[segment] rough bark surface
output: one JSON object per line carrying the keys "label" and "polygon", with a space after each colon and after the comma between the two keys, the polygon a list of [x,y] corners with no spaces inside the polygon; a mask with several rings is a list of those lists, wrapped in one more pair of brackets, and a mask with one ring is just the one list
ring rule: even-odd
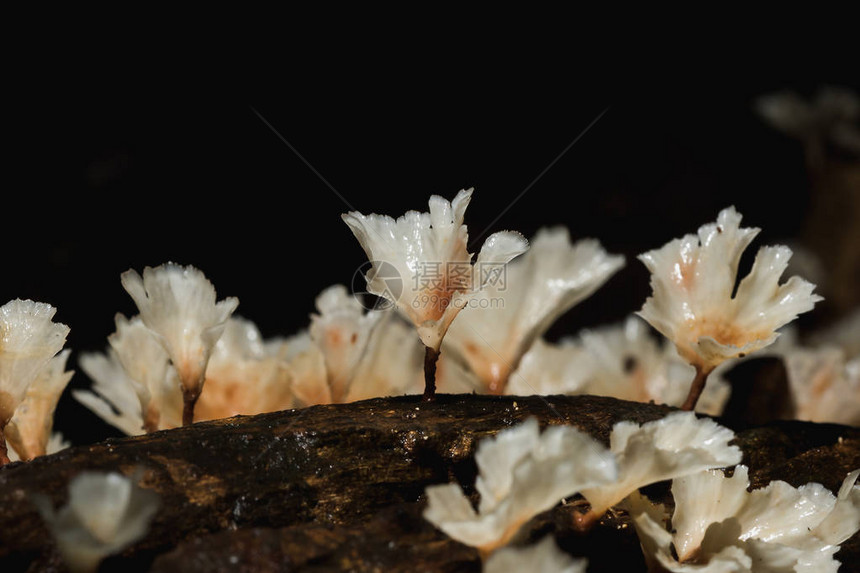
{"label": "rough bark surface", "polygon": [[[228,419],[66,450],[28,463],[14,463],[0,469],[0,571],[64,571],[46,528],[28,498],[35,492],[49,493],[56,505],[66,502],[66,483],[81,470],[90,469],[120,471],[129,475],[138,467],[146,469],[140,484],[161,494],[163,506],[144,540],[103,562],[100,571],[206,572],[221,571],[337,571],[434,572],[481,571],[477,552],[449,539],[421,518],[425,486],[457,480],[472,495],[476,471],[473,455],[478,441],[534,415],[543,424],[571,424],[607,443],[612,424],[625,419],[641,423],[665,416],[672,408],[589,396],[524,397],[465,395],[440,395],[431,404],[414,397],[389,398]],[[796,486],[814,480],[835,491],[846,473],[860,466],[860,429],[834,425],[784,422],[742,430],[737,436],[755,488],[777,478]],[[635,534],[623,514],[609,514],[589,535],[576,534],[570,525],[575,503],[558,507],[532,520],[527,540],[553,533],[562,549],[590,558],[590,571],[638,571],[644,568]],[[860,570],[860,547],[855,536],[837,556],[846,570]],[[667,486],[657,484],[646,493],[667,499]]]}

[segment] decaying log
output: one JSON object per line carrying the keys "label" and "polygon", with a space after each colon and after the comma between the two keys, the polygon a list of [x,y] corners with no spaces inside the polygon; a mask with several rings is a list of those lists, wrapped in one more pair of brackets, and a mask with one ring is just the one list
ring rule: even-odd
{"label": "decaying log", "polygon": [[[115,439],[0,468],[0,571],[63,571],[47,530],[29,500],[30,493],[48,493],[57,505],[65,502],[67,481],[84,469],[115,470],[130,475],[137,467],[146,470],[140,484],[161,494],[164,504],[145,539],[103,563],[102,571],[480,571],[477,551],[452,541],[421,518],[425,486],[456,480],[472,495],[476,471],[473,455],[477,441],[534,415],[543,424],[571,424],[607,443],[612,424],[625,419],[641,423],[663,417],[672,408],[589,396],[524,397],[465,395],[439,395],[434,403],[421,402],[419,396],[381,399],[221,420],[132,438]],[[835,491],[847,471],[860,466],[860,430],[849,427],[786,422],[745,430],[737,436],[755,486],[780,478],[794,485],[816,480]],[[610,514],[586,538],[569,528],[574,504],[560,506],[532,521],[529,538],[554,533],[561,547],[591,558],[593,571],[642,568],[635,534],[623,515]],[[860,565],[860,554],[851,540],[836,557]],[[667,497],[668,489],[657,485],[648,494]]]}

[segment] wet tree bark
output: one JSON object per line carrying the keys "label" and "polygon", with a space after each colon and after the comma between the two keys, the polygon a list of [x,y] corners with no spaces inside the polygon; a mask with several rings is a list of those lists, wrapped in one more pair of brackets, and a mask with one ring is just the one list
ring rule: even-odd
{"label": "wet tree bark", "polygon": [[[660,418],[672,408],[589,396],[525,397],[464,395],[439,395],[434,403],[422,402],[420,396],[381,399],[228,419],[71,449],[27,463],[13,463],[0,469],[0,571],[63,571],[47,530],[29,500],[30,493],[48,493],[57,505],[65,502],[67,481],[82,470],[145,471],[140,484],[161,494],[163,505],[145,539],[104,562],[100,571],[235,571],[239,562],[249,571],[481,571],[477,552],[449,539],[421,518],[425,486],[457,480],[473,496],[476,471],[473,455],[479,440],[534,415],[543,424],[571,424],[607,443],[612,424],[625,419],[641,423]],[[835,492],[847,472],[860,466],[860,428],[788,422],[744,430],[738,436],[755,487],[777,478],[796,485],[816,480]],[[590,558],[590,571],[644,570],[635,534],[621,514],[610,514],[586,536],[576,533],[571,522],[576,501],[539,516],[531,525],[531,539],[553,533],[562,548]],[[852,539],[837,556],[850,571],[849,563],[860,566],[860,548]],[[667,487],[652,486],[650,496],[667,498]]]}

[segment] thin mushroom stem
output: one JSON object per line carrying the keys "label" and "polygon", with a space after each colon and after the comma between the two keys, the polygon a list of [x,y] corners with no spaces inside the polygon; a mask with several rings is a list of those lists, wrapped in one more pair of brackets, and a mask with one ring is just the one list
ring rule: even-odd
{"label": "thin mushroom stem", "polygon": [[200,395],[200,391],[188,391],[183,388],[183,409],[182,422],[183,426],[190,426],[193,422],[195,405]]}
{"label": "thin mushroom stem", "polygon": [[691,385],[687,398],[681,407],[682,410],[689,411],[693,411],[704,389],[708,377],[713,368],[705,368],[699,365],[695,365],[696,373]]}
{"label": "thin mushroom stem", "polygon": [[435,400],[435,395],[436,387],[435,380],[438,358],[442,352],[426,345],[425,350],[424,368],[425,390],[421,401],[430,402]]}
{"label": "thin mushroom stem", "polygon": [[147,408],[146,414],[143,421],[143,428],[146,433],[152,433],[158,431],[158,427],[160,415],[159,411],[150,403]]}
{"label": "thin mushroom stem", "polygon": [[4,431],[4,427],[0,425],[0,466],[10,463]]}

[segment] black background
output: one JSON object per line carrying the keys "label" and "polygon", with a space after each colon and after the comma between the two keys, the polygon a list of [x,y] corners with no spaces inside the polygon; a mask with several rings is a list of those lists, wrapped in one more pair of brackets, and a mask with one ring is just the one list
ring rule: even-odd
{"label": "black background", "polygon": [[[634,257],[713,220],[719,210],[734,203],[748,225],[763,228],[754,245],[793,241],[802,228],[809,192],[800,145],[761,122],[750,107],[755,96],[788,87],[808,94],[824,82],[757,82],[639,83],[578,81],[570,74],[466,75],[451,79],[392,71],[375,78],[354,67],[347,70],[323,70],[305,78],[280,69],[285,81],[272,89],[197,89],[186,82],[100,84],[43,79],[38,90],[24,90],[21,103],[8,110],[5,134],[9,148],[2,200],[3,268],[0,278],[0,302],[26,297],[57,306],[56,320],[70,325],[71,368],[77,369],[71,389],[90,384],[76,363],[79,353],[104,350],[115,312],[137,313],[119,281],[120,272],[170,261],[197,266],[214,282],[219,295],[239,297],[238,313],[256,322],[265,336],[289,335],[306,326],[316,293],[335,282],[349,285],[365,255],[339,216],[350,209],[399,215],[410,209],[424,210],[431,193],[451,199],[461,187],[476,187],[466,220],[473,238],[507,228],[531,236],[541,225],[566,224],[574,238],[597,237],[610,252],[627,255],[628,265],[602,289],[553,326],[551,338],[573,333],[583,327],[618,321],[640,308],[649,292],[647,271]],[[56,427],[75,443],[88,443],[116,433],[71,399],[67,391],[58,407]]]}

